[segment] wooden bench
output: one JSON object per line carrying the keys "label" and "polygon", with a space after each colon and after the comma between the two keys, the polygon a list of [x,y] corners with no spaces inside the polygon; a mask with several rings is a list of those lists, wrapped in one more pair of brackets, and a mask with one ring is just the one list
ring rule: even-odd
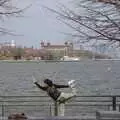
{"label": "wooden bench", "polygon": [[96,120],[120,120],[120,112],[118,111],[96,111]]}

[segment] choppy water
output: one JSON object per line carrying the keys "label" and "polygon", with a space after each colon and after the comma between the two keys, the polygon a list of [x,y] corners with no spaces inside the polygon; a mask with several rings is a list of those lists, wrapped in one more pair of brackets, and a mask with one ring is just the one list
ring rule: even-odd
{"label": "choppy water", "polygon": [[39,95],[40,93],[38,89],[33,85],[32,80],[32,75],[33,75],[37,78],[41,84],[43,82],[42,81],[45,77],[53,79],[56,83],[67,84],[67,81],[71,79],[76,79],[79,84],[80,87],[85,88],[84,92],[83,89],[80,89],[80,93],[82,90],[82,94],[87,94],[91,95],[96,94],[119,94],[120,92],[120,61],[107,61],[101,60],[103,61],[90,61],[70,62],[63,62],[59,63],[51,62],[44,63],[46,62],[32,62],[16,63],[0,62],[0,95],[35,95],[35,94]]}

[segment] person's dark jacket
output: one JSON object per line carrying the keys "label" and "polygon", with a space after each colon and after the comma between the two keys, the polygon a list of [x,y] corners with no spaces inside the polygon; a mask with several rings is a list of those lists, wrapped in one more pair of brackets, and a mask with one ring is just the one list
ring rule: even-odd
{"label": "person's dark jacket", "polygon": [[35,81],[36,86],[44,91],[46,91],[48,95],[52,98],[54,98],[52,99],[56,101],[60,95],[61,94],[61,90],[60,92],[57,88],[68,88],[70,86],[66,85],[59,85],[53,84],[52,86],[48,86],[46,87],[42,86],[36,82]]}

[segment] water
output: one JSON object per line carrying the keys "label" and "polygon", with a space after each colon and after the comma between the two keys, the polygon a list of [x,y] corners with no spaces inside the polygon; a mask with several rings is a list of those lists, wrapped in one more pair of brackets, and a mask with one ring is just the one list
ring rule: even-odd
{"label": "water", "polygon": [[[45,78],[49,78],[53,80],[56,84],[67,84],[68,80],[74,79],[77,81],[78,85],[77,87],[79,91],[79,95],[119,95],[120,91],[120,61],[104,61],[106,60],[97,61],[85,60],[87,61],[73,62],[11,62],[13,63],[5,62],[0,62],[0,96],[17,96],[32,96],[39,95],[37,96],[46,95],[43,91],[38,89],[33,83],[32,76],[33,76],[37,79],[40,84],[43,84],[43,79]],[[50,108],[54,109],[51,105],[52,101],[50,100],[46,103],[40,102],[40,101],[44,101],[45,102],[46,98],[31,98],[33,97],[27,98],[19,98],[14,97],[16,98],[9,98],[9,100],[11,101],[15,100],[16,101],[32,100],[33,101],[32,102],[5,102],[6,106],[4,106],[4,110],[0,109],[0,117],[4,112],[3,116],[7,116],[11,113],[18,112],[23,112],[30,116],[47,116],[51,115]],[[76,105],[78,106],[66,106],[66,110],[65,115],[70,115],[74,116],[79,115],[86,115],[86,110],[89,111],[90,115],[94,115],[96,110],[99,108],[95,106],[85,106],[87,107]],[[98,106],[102,108],[100,109],[104,109],[108,108],[104,105],[102,106]],[[71,91],[69,89],[61,89],[67,92]],[[33,102],[35,100],[39,101],[38,102]],[[1,105],[4,102],[0,102]],[[6,99],[3,100],[8,100],[8,98]]]}
{"label": "water", "polygon": [[113,94],[117,95],[120,91],[120,61],[105,61],[101,60],[103,61],[90,61],[70,62],[60,62],[62,63],[56,62],[46,62],[48,63],[43,62],[37,63],[39,62],[12,63],[4,62],[0,62],[0,95],[40,95],[40,90],[36,88],[32,81],[32,76],[34,75],[37,80],[43,85],[42,81],[44,78],[48,78],[52,79],[55,83],[62,84],[67,84],[68,80],[75,79],[79,84],[79,88],[83,88],[79,90],[80,94],[82,94],[87,95],[87,94],[91,95],[96,94],[96,95],[101,94]]}

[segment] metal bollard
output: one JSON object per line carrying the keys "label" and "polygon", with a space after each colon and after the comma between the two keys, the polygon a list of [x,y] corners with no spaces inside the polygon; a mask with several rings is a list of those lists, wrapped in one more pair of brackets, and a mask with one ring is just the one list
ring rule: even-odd
{"label": "metal bollard", "polygon": [[112,106],[114,112],[116,109],[116,96],[113,96],[112,99]]}

